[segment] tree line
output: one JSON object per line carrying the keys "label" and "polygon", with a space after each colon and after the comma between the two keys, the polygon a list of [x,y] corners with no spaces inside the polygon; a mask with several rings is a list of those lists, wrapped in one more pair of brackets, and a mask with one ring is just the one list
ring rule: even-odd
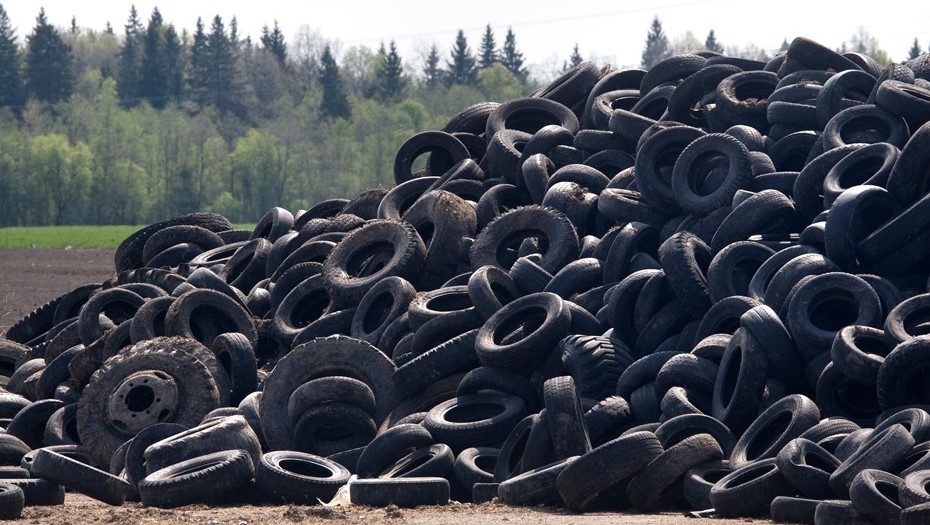
{"label": "tree line", "polygon": [[[73,18],[70,27],[55,28],[40,9],[34,26],[21,44],[4,9],[0,4],[0,226],[63,224],[140,224],[191,211],[213,210],[239,222],[254,222],[272,205],[298,210],[326,198],[351,196],[367,188],[391,185],[394,154],[406,138],[419,131],[439,128],[459,109],[483,100],[505,100],[526,95],[548,79],[532,78],[511,28],[500,45],[489,23],[474,50],[462,30],[458,31],[448,52],[431,45],[415,65],[401,57],[393,40],[374,49],[356,45],[347,49],[306,28],[288,41],[276,23],[264,27],[256,41],[239,33],[236,19],[197,20],[193,34],[169,24],[156,7],[145,21],[133,6],[120,32],[108,25],[101,31],[80,27]],[[711,31],[704,43],[692,37],[668,41],[656,17],[647,36],[642,65],[649,66],[672,53],[701,49],[724,50]],[[584,61],[576,43],[562,70]],[[728,54],[752,55],[758,48],[724,49]]]}

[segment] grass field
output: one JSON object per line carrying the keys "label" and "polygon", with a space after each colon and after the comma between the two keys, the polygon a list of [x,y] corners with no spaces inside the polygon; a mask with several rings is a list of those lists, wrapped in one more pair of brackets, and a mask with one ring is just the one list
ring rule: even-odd
{"label": "grass field", "polygon": [[[113,226],[67,226],[45,227],[12,227],[0,228],[0,248],[88,248],[115,249],[123,240],[143,226],[119,225]],[[236,225],[237,228],[252,229],[255,225]]]}

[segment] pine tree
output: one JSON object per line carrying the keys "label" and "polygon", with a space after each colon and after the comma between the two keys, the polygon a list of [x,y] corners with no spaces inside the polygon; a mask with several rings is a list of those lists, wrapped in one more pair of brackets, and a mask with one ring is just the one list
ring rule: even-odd
{"label": "pine tree", "polygon": [[147,99],[154,108],[161,108],[165,106],[169,88],[168,67],[165,55],[166,48],[165,31],[162,17],[157,7],[155,7],[150,18],[143,37],[141,96]]}
{"label": "pine tree", "polygon": [[422,71],[424,76],[424,83],[428,89],[433,89],[439,86],[443,79],[444,73],[439,65],[440,58],[437,46],[433,44],[430,49],[429,53],[426,57],[424,67]]}
{"label": "pine tree", "polygon": [[0,5],[0,107],[10,107],[18,111],[25,102],[25,92],[22,77],[20,73],[21,67],[21,59],[16,36],[8,16],[2,5]]}
{"label": "pine tree", "polygon": [[779,51],[780,52],[786,52],[788,49],[790,45],[786,38],[785,38],[780,46]]}
{"label": "pine tree", "polygon": [[264,48],[276,57],[280,64],[285,65],[287,57],[287,48],[283,34],[279,27],[277,20],[274,20],[273,30],[269,31],[268,26],[264,26],[260,40]]}
{"label": "pine tree", "polygon": [[447,83],[452,84],[470,85],[475,83],[477,79],[477,75],[476,60],[469,47],[463,30],[460,29],[457,34],[454,46],[451,52],[451,62],[447,62],[448,70]]}
{"label": "pine tree", "polygon": [[721,54],[725,53],[722,45],[718,42],[716,38],[714,29],[711,29],[708,34],[705,41],[705,48],[710,51]]}
{"label": "pine tree", "polygon": [[198,18],[196,23],[191,50],[190,59],[190,73],[188,77],[190,99],[199,104],[204,105],[209,102],[209,82],[208,82],[210,67],[206,33],[202,19]]}
{"label": "pine tree", "polygon": [[44,9],[42,7],[37,18],[37,24],[27,39],[27,52],[25,61],[26,83],[27,93],[41,102],[55,103],[65,100],[71,95],[74,82],[71,49],[63,40],[59,31],[48,22]]}
{"label": "pine tree", "polygon": [[917,38],[915,37],[911,48],[909,51],[908,60],[912,60],[916,58],[922,54],[922,50],[920,46]]}
{"label": "pine tree", "polygon": [[169,24],[165,30],[165,40],[164,57],[167,73],[167,95],[169,99],[178,102],[182,100],[184,93],[185,51],[184,44],[173,25]]}
{"label": "pine tree", "polygon": [[379,55],[383,54],[377,73],[377,84],[376,88],[378,97],[388,101],[396,99],[402,92],[406,86],[407,82],[404,72],[401,58],[397,50],[396,43],[392,40],[390,43],[389,50],[386,51],[382,45],[379,51]]}
{"label": "pine tree", "polygon": [[120,51],[119,72],[117,79],[117,86],[118,94],[124,106],[131,107],[137,104],[140,100],[142,92],[142,39],[143,27],[134,4],[131,8],[129,18],[125,26],[125,34],[123,46]]}
{"label": "pine tree", "polygon": [[516,78],[522,82],[526,81],[528,75],[528,71],[524,66],[524,61],[523,54],[517,50],[516,45],[515,36],[511,28],[508,28],[502,52],[501,61],[504,67]]}
{"label": "pine tree", "polygon": [[490,24],[487,24],[481,43],[479,50],[479,65],[480,69],[485,69],[490,67],[499,61],[499,57],[493,32]]}
{"label": "pine tree", "polygon": [[235,65],[235,58],[236,46],[232,42],[234,34],[228,37],[221,17],[216,15],[211,26],[211,30],[206,39],[206,47],[208,59],[208,75],[206,83],[210,97],[218,109],[222,112],[241,109],[237,97],[239,90]]}
{"label": "pine tree", "polygon": [[576,43],[574,46],[572,53],[567,63],[563,67],[564,71],[570,69],[581,64],[584,60],[580,53],[579,49],[579,45]]}
{"label": "pine tree", "polygon": [[669,42],[667,37],[664,33],[661,22],[657,16],[655,16],[646,39],[646,44],[642,56],[642,66],[647,69],[651,68],[656,64],[669,56]]}
{"label": "pine tree", "polygon": [[80,33],[80,29],[78,25],[76,20],[76,16],[73,15],[71,21],[69,29],[69,32],[73,35],[77,35]]}
{"label": "pine tree", "polygon": [[321,58],[320,82],[322,86],[323,92],[320,111],[322,115],[335,118],[349,118],[351,114],[351,107],[347,96],[346,89],[340,74],[338,66],[328,43],[324,48]]}
{"label": "pine tree", "polygon": [[107,34],[111,35],[115,35],[115,32],[112,25],[109,21],[107,21],[105,27],[104,32]]}

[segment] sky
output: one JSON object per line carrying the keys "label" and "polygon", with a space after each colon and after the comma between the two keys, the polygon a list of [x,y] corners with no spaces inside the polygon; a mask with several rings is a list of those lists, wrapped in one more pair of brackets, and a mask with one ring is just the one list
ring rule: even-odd
{"label": "sky", "polygon": [[[292,40],[303,25],[320,33],[324,38],[338,40],[342,51],[357,44],[376,49],[380,42],[396,41],[402,58],[415,63],[434,42],[446,58],[459,28],[464,30],[471,48],[476,52],[486,23],[491,25],[499,46],[510,26],[529,66],[538,70],[559,69],[577,43],[582,57],[622,67],[638,66],[647,31],[654,14],[659,17],[670,40],[691,30],[702,42],[711,28],[724,46],[754,44],[771,51],[777,49],[783,40],[802,35],[836,49],[862,26],[873,35],[894,60],[903,60],[916,36],[925,52],[930,46],[930,9],[921,9],[913,2],[882,2],[883,9],[867,9],[854,3],[781,0],[777,2],[736,0],[661,0],[653,2],[605,2],[469,0],[465,2],[444,2],[420,0],[316,0],[296,1],[139,0],[134,3],[144,23],[157,5],[164,19],[177,27],[192,30],[199,16],[207,26],[218,13],[226,23],[235,15],[242,35],[250,34],[256,42],[263,26],[278,22],[287,40]],[[44,7],[51,23],[67,27],[74,15],[80,27],[102,30],[109,21],[120,35],[132,2],[105,0],[78,1],[70,0],[0,0],[21,39],[32,30],[39,7]]]}

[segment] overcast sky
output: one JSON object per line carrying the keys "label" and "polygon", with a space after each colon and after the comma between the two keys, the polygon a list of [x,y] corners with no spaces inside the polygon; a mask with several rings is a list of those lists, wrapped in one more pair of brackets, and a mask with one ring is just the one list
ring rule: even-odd
{"label": "overcast sky", "polygon": [[[527,63],[542,69],[566,60],[576,42],[583,57],[622,66],[637,66],[652,16],[658,14],[670,39],[690,30],[702,41],[711,28],[724,46],[755,44],[769,51],[778,47],[783,39],[804,36],[836,48],[862,25],[895,60],[903,60],[916,36],[925,52],[930,44],[930,10],[912,2],[881,2],[881,8],[866,8],[857,3],[780,0],[662,0],[655,2],[618,2],[469,0],[464,2],[442,2],[434,0],[322,0],[294,1],[140,0],[134,2],[144,23],[157,5],[166,21],[191,31],[199,15],[207,26],[217,13],[227,22],[235,14],[241,34],[258,38],[263,25],[272,25],[276,19],[289,41],[303,25],[319,31],[324,38],[340,40],[342,50],[357,44],[376,48],[380,41],[396,40],[402,57],[411,62],[434,42],[447,57],[458,28],[464,29],[472,50],[477,50],[484,25],[490,23],[500,45],[508,27],[512,27]],[[120,35],[132,2],[105,0],[76,1],[72,0],[1,0],[21,38],[30,32],[43,5],[51,23],[66,27],[75,15],[79,26],[102,30],[108,20]]]}

